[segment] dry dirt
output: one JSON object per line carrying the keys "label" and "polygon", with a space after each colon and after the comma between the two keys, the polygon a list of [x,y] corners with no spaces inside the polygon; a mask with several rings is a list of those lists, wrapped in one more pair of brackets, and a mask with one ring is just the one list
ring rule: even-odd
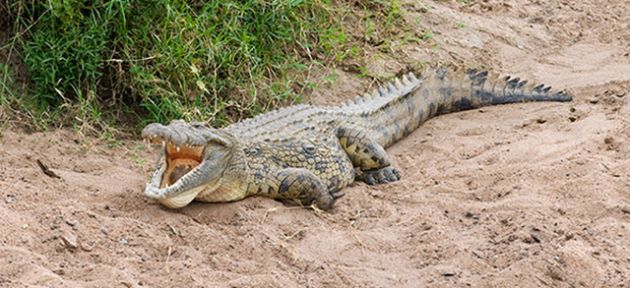
{"label": "dry dirt", "polygon": [[[181,210],[167,210],[141,195],[155,155],[139,141],[127,141],[113,146],[96,139],[81,139],[69,130],[32,134],[3,131],[0,143],[0,287],[516,287],[630,287],[630,21],[630,3],[626,0],[596,1],[487,1],[466,6],[450,1],[404,2],[405,19],[417,32],[432,30],[433,38],[421,46],[406,45],[401,53],[377,59],[370,67],[371,73],[400,73],[411,60],[486,67],[503,74],[510,73],[572,91],[576,99],[571,103],[542,103],[499,106],[436,117],[389,151],[404,174],[400,182],[374,187],[358,183],[349,188],[330,213],[322,213],[256,197],[229,204],[193,204]],[[337,83],[321,88],[311,99],[316,103],[335,103],[365,90],[367,83],[339,69]],[[39,159],[61,178],[47,177],[35,162]]]}

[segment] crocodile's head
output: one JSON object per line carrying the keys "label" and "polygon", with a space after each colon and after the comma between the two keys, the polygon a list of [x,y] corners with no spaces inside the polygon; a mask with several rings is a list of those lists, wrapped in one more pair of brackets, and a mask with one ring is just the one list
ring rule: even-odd
{"label": "crocodile's head", "polygon": [[158,201],[169,208],[179,208],[188,205],[201,192],[210,193],[220,186],[223,173],[229,164],[233,154],[235,140],[232,135],[224,131],[207,127],[199,123],[187,123],[182,120],[174,120],[167,126],[157,123],[148,124],[142,131],[142,137],[150,142],[162,145],[162,156],[159,164],[145,190],[145,195]]}

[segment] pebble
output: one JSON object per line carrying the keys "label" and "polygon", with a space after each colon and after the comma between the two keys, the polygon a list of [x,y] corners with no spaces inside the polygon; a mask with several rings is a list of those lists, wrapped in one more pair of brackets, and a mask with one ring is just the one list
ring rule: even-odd
{"label": "pebble", "polygon": [[65,247],[70,249],[73,250],[77,248],[78,246],[78,242],[77,238],[74,234],[68,233],[67,233],[62,236],[61,237],[62,240]]}

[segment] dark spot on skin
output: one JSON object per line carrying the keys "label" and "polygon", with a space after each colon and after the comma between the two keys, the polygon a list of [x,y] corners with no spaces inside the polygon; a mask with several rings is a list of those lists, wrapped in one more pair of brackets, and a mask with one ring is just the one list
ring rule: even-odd
{"label": "dark spot on skin", "polygon": [[449,107],[447,106],[443,103],[441,103],[440,105],[439,103],[437,110],[437,114],[444,114],[448,112],[449,112]]}
{"label": "dark spot on skin", "polygon": [[407,98],[407,104],[408,114],[411,115],[415,109],[415,104],[412,97],[408,97],[410,98]]}
{"label": "dark spot on skin", "polygon": [[410,134],[411,132],[409,128],[410,127],[405,127],[403,133],[404,136],[406,136]]}
{"label": "dark spot on skin", "polygon": [[466,98],[462,98],[460,101],[459,106],[460,110],[466,110],[473,109],[473,103],[469,100],[471,99]]}
{"label": "dark spot on skin", "polygon": [[434,103],[430,103],[429,106],[429,117],[431,117],[435,116],[437,111],[436,107]]}
{"label": "dark spot on skin", "polygon": [[384,127],[379,127],[377,130],[378,132],[382,134],[384,138],[386,138],[390,135],[389,134],[388,130]]}
{"label": "dark spot on skin", "polygon": [[439,89],[439,91],[443,99],[448,99],[452,97],[453,95],[453,89],[450,87],[443,87]]}
{"label": "dark spot on skin", "polygon": [[492,104],[496,105],[498,104],[502,104],[511,103],[512,95],[511,94],[509,95],[504,95],[506,96],[498,95],[493,95],[492,100]]}
{"label": "dark spot on skin", "polygon": [[424,116],[424,111],[423,109],[419,109],[418,116],[418,121],[419,125],[423,123],[425,119],[424,117],[425,115]]}
{"label": "dark spot on skin", "polygon": [[343,159],[339,158],[335,158],[334,161],[338,166],[339,168],[339,172],[342,174],[346,172],[346,168],[343,162],[344,162]]}
{"label": "dark spot on skin", "polygon": [[400,125],[399,123],[395,123],[394,128],[396,132],[396,133],[394,133],[395,135],[399,130],[400,132]]}
{"label": "dark spot on skin", "polygon": [[285,180],[282,181],[278,191],[280,193],[284,193],[288,191],[290,184],[286,181],[286,177]]}
{"label": "dark spot on skin", "polygon": [[481,103],[487,104],[488,103],[492,103],[493,95],[492,93],[487,91],[481,90],[475,90],[472,96],[478,99],[481,99]]}
{"label": "dark spot on skin", "polygon": [[336,176],[334,176],[329,179],[329,184],[328,189],[338,188],[337,187],[339,186],[340,182],[339,178]]}
{"label": "dark spot on skin", "polygon": [[323,173],[326,172],[327,164],[326,162],[317,162],[314,167],[315,169],[316,170]]}
{"label": "dark spot on skin", "polygon": [[254,175],[255,179],[259,181],[263,181],[264,180],[264,176],[260,173],[259,172],[255,172]]}
{"label": "dark spot on skin", "polygon": [[371,158],[372,161],[376,163],[379,163],[379,157],[375,156],[377,155],[372,155]]}
{"label": "dark spot on skin", "polygon": [[367,147],[363,149],[363,153],[367,154],[368,152],[369,154],[369,151]]}

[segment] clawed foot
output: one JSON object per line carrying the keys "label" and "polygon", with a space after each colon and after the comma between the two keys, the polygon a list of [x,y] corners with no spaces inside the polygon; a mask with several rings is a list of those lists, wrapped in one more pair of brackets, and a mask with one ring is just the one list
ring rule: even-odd
{"label": "clawed foot", "polygon": [[368,171],[363,171],[362,174],[358,175],[357,179],[364,182],[369,185],[383,184],[393,182],[400,180],[401,176],[399,170],[393,167],[389,166],[380,169]]}
{"label": "clawed foot", "polygon": [[336,201],[337,200],[342,197],[345,196],[345,193],[341,191],[336,191],[334,192],[329,192],[327,196],[322,199],[321,198],[315,201],[314,205],[318,206],[316,207],[322,210],[327,210],[331,209]]}

